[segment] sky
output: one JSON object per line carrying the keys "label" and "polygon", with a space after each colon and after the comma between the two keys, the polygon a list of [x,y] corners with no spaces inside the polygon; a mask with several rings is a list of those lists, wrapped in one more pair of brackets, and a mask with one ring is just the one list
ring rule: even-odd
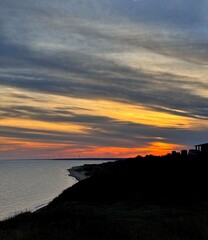
{"label": "sky", "polygon": [[173,150],[193,148],[193,145],[208,142],[208,0],[200,0],[82,0],[0,0],[0,159],[50,158],[59,157],[127,157],[150,154],[162,155]]}

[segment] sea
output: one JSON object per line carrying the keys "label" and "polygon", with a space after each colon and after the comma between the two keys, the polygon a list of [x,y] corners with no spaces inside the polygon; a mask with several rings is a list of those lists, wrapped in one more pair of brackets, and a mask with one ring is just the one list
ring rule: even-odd
{"label": "sea", "polygon": [[68,169],[69,169],[75,166],[80,166],[86,164],[97,164],[102,163],[107,161],[95,160],[90,160],[86,161],[82,160],[0,160],[0,220],[6,219],[23,212],[30,211],[32,212],[46,205],[66,189],[71,186],[77,182],[77,180],[69,175]]}

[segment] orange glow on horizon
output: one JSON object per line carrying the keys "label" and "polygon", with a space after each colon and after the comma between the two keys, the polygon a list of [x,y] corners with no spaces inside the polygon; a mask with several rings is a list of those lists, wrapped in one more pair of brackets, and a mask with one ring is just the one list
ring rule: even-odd
{"label": "orange glow on horizon", "polygon": [[162,156],[172,152],[172,150],[176,150],[179,151],[187,147],[179,145],[157,142],[153,142],[153,143],[147,146],[141,147],[134,147],[130,148],[120,147],[92,147],[88,149],[78,148],[77,147],[76,151],[72,150],[67,150],[67,149],[63,151],[57,152],[57,157],[61,156],[63,158],[68,158],[66,157],[73,158],[101,158],[105,157],[110,158],[126,158],[135,157],[139,155],[142,156],[149,155]]}
{"label": "orange glow on horizon", "polygon": [[86,150],[81,151],[81,155],[89,155],[103,157],[120,157],[122,158],[135,157],[138,155],[144,156],[150,154],[160,156],[165,155],[173,150],[179,150],[185,147],[180,145],[160,142],[152,142],[152,143],[146,146],[140,147],[124,148],[126,147],[94,147],[86,151]]}
{"label": "orange glow on horizon", "polygon": [[[0,146],[0,151],[5,151],[20,152],[20,153],[24,152],[25,154],[30,153],[29,158],[64,158],[68,157],[73,158],[91,158],[89,157],[95,158],[110,157],[108,158],[115,157],[119,157],[124,158],[135,157],[139,155],[143,156],[151,154],[159,156],[164,155],[174,150],[179,150],[187,147],[179,145],[160,142],[153,142],[147,146],[139,147],[125,148],[127,147],[101,147],[93,146],[84,148],[80,148],[80,147],[72,144],[58,143],[60,144],[54,143],[34,142],[16,139],[8,138],[0,138],[0,141],[3,141],[9,145],[7,146]],[[19,155],[15,155],[11,158],[16,158],[14,157]],[[24,158],[28,158],[27,154]]]}

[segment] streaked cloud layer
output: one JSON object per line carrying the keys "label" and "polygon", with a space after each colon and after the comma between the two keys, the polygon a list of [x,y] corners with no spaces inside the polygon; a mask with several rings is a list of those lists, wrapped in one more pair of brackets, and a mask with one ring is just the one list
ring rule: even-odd
{"label": "streaked cloud layer", "polygon": [[207,15],[208,4],[206,0],[165,1],[161,0],[99,0],[34,0],[5,0],[0,2],[0,136],[1,140],[0,151],[0,158],[39,158],[49,156],[129,156],[149,153],[162,154],[174,149],[179,149],[191,146],[196,143],[207,142],[208,130],[208,19]]}

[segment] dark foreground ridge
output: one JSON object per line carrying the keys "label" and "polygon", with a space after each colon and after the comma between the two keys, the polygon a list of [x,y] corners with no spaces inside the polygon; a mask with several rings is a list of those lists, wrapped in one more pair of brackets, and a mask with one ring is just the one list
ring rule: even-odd
{"label": "dark foreground ridge", "polygon": [[132,239],[145,240],[160,240],[208,239],[208,159],[207,155],[199,155],[195,156],[176,156],[172,155],[161,157],[150,156],[140,157],[97,165],[92,166],[84,165],[83,170],[89,177],[79,182],[70,188],[66,190],[46,207],[34,213],[25,213],[6,221],[0,223],[0,239],[4,240],[16,239],[59,240],[67,239],[70,240],[128,240]]}

